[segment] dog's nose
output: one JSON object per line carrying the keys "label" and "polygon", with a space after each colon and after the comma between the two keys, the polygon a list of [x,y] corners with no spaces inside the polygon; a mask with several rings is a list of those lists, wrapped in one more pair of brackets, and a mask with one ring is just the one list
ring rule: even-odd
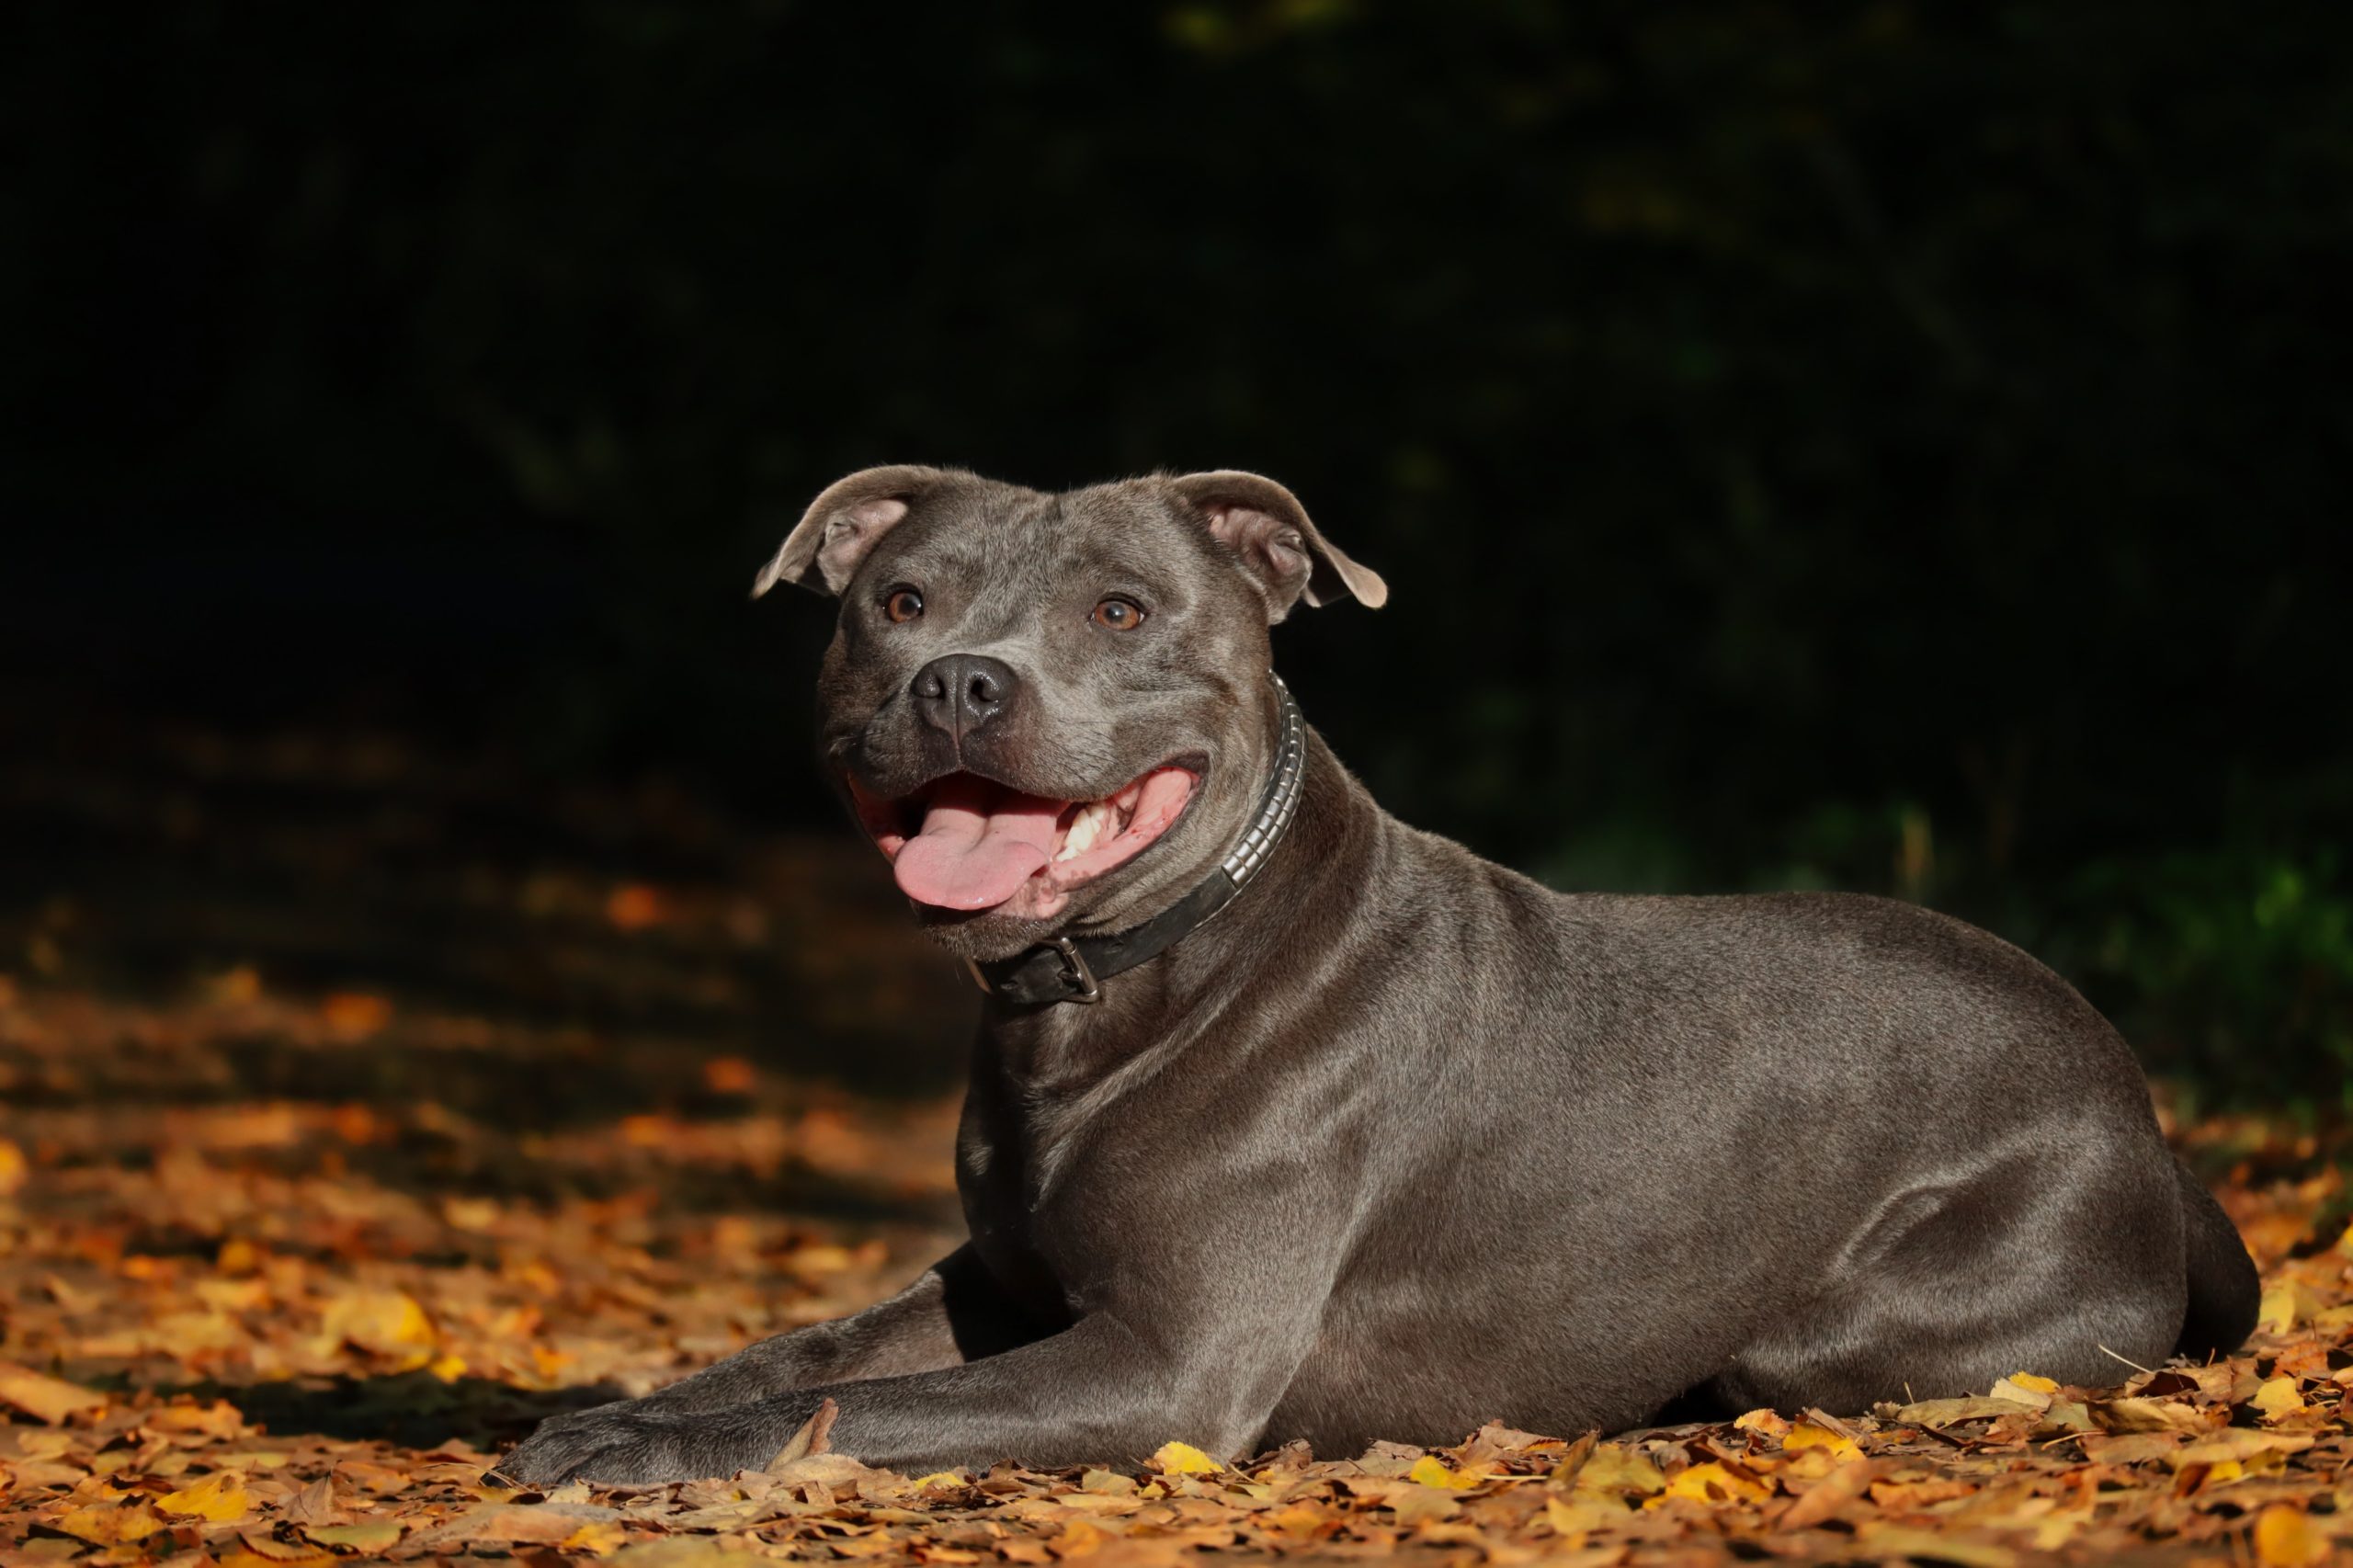
{"label": "dog's nose", "polygon": [[994,657],[958,653],[933,660],[917,673],[911,689],[920,713],[928,723],[955,736],[979,728],[999,714],[1011,701],[1018,681],[1010,667]]}

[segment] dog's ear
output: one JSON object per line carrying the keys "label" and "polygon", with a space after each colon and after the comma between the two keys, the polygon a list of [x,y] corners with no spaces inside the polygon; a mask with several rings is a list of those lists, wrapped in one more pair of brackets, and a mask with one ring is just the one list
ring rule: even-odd
{"label": "dog's ear", "polygon": [[919,465],[894,465],[865,469],[837,481],[818,496],[756,578],[751,594],[756,598],[782,581],[836,597],[886,531],[906,516],[913,502],[928,490],[953,477],[941,470]]}
{"label": "dog's ear", "polygon": [[1375,572],[1353,561],[1322,536],[1292,493],[1271,479],[1237,470],[1187,474],[1171,481],[1177,493],[1205,518],[1212,534],[1236,554],[1267,599],[1269,623],[1281,621],[1302,596],[1311,606],[1323,606],[1351,596],[1370,608],[1381,608],[1387,597],[1386,582]]}

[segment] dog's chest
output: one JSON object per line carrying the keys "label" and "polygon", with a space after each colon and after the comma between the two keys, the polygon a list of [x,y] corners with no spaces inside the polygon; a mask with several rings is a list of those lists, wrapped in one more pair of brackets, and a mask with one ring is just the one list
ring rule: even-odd
{"label": "dog's chest", "polygon": [[1088,1200],[1084,1109],[1053,1096],[1037,1096],[976,1085],[966,1107],[959,1139],[958,1182],[972,1240],[1001,1284],[1036,1317],[1053,1322],[1069,1316],[1101,1249],[1100,1226]]}

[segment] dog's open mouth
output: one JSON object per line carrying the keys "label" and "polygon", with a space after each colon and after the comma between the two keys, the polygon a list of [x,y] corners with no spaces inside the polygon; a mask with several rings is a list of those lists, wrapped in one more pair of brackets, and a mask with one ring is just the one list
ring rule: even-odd
{"label": "dog's open mouth", "polygon": [[929,907],[963,912],[990,911],[1027,917],[1050,917],[1067,903],[1068,891],[1131,859],[1174,824],[1188,803],[1199,776],[1197,767],[1173,762],[1155,767],[1100,801],[1075,801],[1029,795],[969,772],[949,773],[899,801],[877,801],[851,779],[851,792],[865,827],[892,865],[896,883],[910,898]]}

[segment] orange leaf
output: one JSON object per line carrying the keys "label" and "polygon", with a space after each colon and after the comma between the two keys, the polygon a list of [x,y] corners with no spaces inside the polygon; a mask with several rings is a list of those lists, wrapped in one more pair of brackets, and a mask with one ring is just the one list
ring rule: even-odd
{"label": "orange leaf", "polygon": [[90,1506],[71,1510],[54,1522],[56,1529],[98,1545],[114,1545],[141,1540],[167,1528],[167,1522],[143,1499],[124,1504]]}
{"label": "orange leaf", "polygon": [[47,1376],[13,1363],[0,1362],[0,1403],[12,1406],[51,1425],[60,1424],[72,1414],[103,1408],[109,1401],[106,1394]]}
{"label": "orange leaf", "polygon": [[2258,1515],[2252,1534],[2256,1561],[2266,1568],[2308,1568],[2324,1561],[2330,1551],[2329,1541],[2313,1529],[2305,1513],[2291,1504],[2277,1503],[2266,1506]]}

